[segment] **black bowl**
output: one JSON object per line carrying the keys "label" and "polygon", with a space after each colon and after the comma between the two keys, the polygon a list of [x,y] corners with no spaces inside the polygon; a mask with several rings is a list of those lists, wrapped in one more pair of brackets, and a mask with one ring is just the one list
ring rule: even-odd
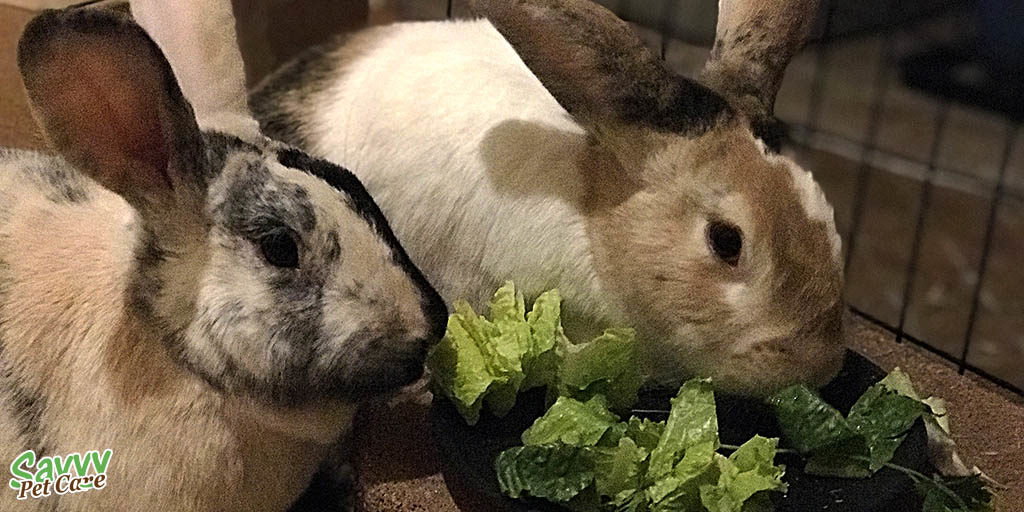
{"label": "black bowl", "polygon": [[[530,511],[565,512],[565,508],[541,500],[519,501],[501,495],[493,465],[494,460],[501,451],[521,444],[520,434],[545,412],[543,390],[535,390],[522,395],[510,413],[503,418],[497,418],[485,412],[476,426],[469,427],[447,399],[435,398],[430,413],[430,421],[439,452],[445,481],[460,508],[467,511],[522,512]],[[884,468],[868,479],[845,479],[814,476],[803,473],[803,462],[798,456],[780,454],[776,460],[786,465],[785,481],[790,485],[787,494],[772,493],[777,512],[876,512],[899,510],[920,510],[921,504],[911,480],[901,473]],[[721,440],[726,444],[740,444],[756,434],[768,437],[780,437],[779,427],[769,407],[758,400],[717,394],[717,410]],[[864,391],[886,375],[883,371],[864,357],[849,351],[839,376],[821,391],[823,398],[845,414]],[[922,422],[918,420],[895,454],[894,463],[928,474],[934,471],[927,459],[927,436]],[[644,392],[641,396],[635,414],[657,420],[666,420],[670,399],[677,390]]]}

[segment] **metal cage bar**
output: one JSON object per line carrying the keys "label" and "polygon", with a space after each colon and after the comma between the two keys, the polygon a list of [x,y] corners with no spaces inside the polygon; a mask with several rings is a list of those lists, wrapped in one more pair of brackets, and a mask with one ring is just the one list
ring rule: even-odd
{"label": "metal cage bar", "polygon": [[[868,136],[863,145],[857,172],[854,196],[854,203],[850,226],[846,235],[847,252],[844,264],[844,272],[848,272],[856,252],[857,242],[864,214],[864,207],[870,182],[870,175],[871,167],[869,157],[876,149],[876,137],[880,129],[889,82],[888,77],[888,71],[885,65],[889,60],[893,43],[893,36],[890,32],[885,34],[880,52],[879,67],[874,78],[873,84],[876,95],[871,104],[867,128]],[[826,71],[818,69],[815,73],[823,73]]]}
{"label": "metal cage bar", "polygon": [[816,48],[815,63],[815,74],[808,99],[807,127],[819,128],[821,106],[824,98],[825,82],[825,74],[824,70],[828,68],[829,45],[824,43],[831,31],[837,3],[831,0],[824,0],[824,6],[825,12],[822,41]]}
{"label": "metal cage bar", "polygon": [[[1002,387],[1012,392],[1024,395],[1024,390],[1014,384],[973,365],[965,364],[961,374],[968,371]],[[917,346],[954,365],[960,365],[959,359],[937,348],[925,341],[904,332],[905,341]],[[849,306],[852,314],[877,327],[896,335],[896,328],[889,323],[855,306]]]}
{"label": "metal cage bar", "polygon": [[950,105],[948,101],[940,101],[936,118],[936,124],[929,156],[929,164],[922,186],[918,211],[903,289],[896,338],[896,343],[901,343],[906,333],[906,324],[907,314],[913,299],[913,293],[918,271],[917,262],[920,256],[920,252],[933,190],[939,152],[942,146],[942,141],[949,113]]}
{"label": "metal cage bar", "polygon": [[958,361],[958,370],[962,374],[969,368],[968,360],[970,345],[974,338],[974,331],[979,311],[981,293],[983,288],[996,226],[998,213],[1001,201],[1004,196],[1006,175],[1015,141],[1020,128],[1020,124],[1008,123],[1007,132],[996,185],[993,192],[987,219],[982,251],[978,267],[977,281],[973,290],[967,327],[964,338],[963,348]]}
{"label": "metal cage bar", "polygon": [[660,29],[660,56],[663,61],[666,60],[669,41],[671,40],[671,30],[670,23],[674,18],[678,4],[678,0],[664,0],[661,11],[662,23]]}
{"label": "metal cage bar", "polygon": [[[988,190],[994,186],[994,182],[981,176],[950,167],[937,165],[935,169],[935,176],[947,176],[970,182],[973,187],[979,190]],[[839,140],[851,145],[862,145],[862,142],[840,133],[821,127],[817,127],[804,123],[788,123],[793,133],[806,137],[809,133]],[[911,156],[885,148],[875,147],[868,153],[883,158],[895,158],[918,164],[922,167],[927,168],[927,163],[919,161]],[[1024,193],[1004,187],[1002,191],[1003,197],[1024,201]]]}

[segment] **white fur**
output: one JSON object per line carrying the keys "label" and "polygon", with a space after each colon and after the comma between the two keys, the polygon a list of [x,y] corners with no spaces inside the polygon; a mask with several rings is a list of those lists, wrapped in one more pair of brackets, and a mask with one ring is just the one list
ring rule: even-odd
{"label": "white fur", "polygon": [[130,0],[132,15],[161,48],[173,69],[185,96],[193,106],[200,127],[234,134],[251,140],[259,135],[259,126],[249,112],[246,100],[246,88],[243,62],[236,40],[235,21],[230,0]]}
{"label": "white fur", "polygon": [[760,139],[754,139],[762,153],[766,155],[772,163],[780,163],[788,169],[793,179],[794,186],[798,193],[802,207],[809,218],[825,224],[831,234],[832,254],[834,261],[838,262],[841,258],[841,240],[836,229],[835,222],[834,209],[827,199],[823,191],[810,172],[804,169],[787,156],[769,153],[765,144]]}
{"label": "white fur", "polygon": [[809,218],[819,222],[825,223],[832,235],[830,239],[832,248],[832,254],[834,261],[839,261],[841,257],[841,241],[836,230],[833,207],[829,204],[822,190],[815,180],[810,172],[803,169],[790,159],[781,156],[777,158],[786,165],[792,176],[794,185],[799,194],[801,203]]}
{"label": "white fur", "polygon": [[[464,298],[479,307],[505,279],[513,279],[529,296],[558,285],[568,307],[588,324],[622,323],[624,315],[596,273],[581,208],[584,183],[576,159],[587,143],[585,131],[559,106],[499,33],[486,20],[403,24],[378,29],[388,31],[369,52],[349,64],[348,73],[317,98],[307,98],[316,110],[311,114],[310,151],[347,166],[359,175],[386,215],[400,240],[446,300]],[[409,67],[410,58],[419,63]]]}

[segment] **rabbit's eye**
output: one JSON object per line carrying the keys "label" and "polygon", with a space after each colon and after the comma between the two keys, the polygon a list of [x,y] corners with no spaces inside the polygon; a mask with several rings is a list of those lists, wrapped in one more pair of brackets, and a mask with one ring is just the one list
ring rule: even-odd
{"label": "rabbit's eye", "polygon": [[259,245],[264,259],[270,264],[277,267],[286,268],[294,268],[298,267],[299,261],[298,247],[293,231],[286,229],[278,229],[266,235],[259,239]]}
{"label": "rabbit's eye", "polygon": [[732,266],[737,266],[742,248],[742,234],[738,227],[724,222],[716,221],[708,224],[707,236],[709,244],[716,256],[724,262]]}

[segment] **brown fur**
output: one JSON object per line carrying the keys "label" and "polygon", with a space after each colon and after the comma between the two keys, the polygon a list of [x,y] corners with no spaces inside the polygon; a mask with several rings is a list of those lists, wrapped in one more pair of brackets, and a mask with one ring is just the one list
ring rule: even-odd
{"label": "brown fur", "polygon": [[[842,278],[832,214],[816,186],[790,160],[767,154],[750,130],[771,118],[772,103],[785,66],[808,32],[816,0],[760,3],[751,1],[723,2],[718,28],[719,38],[702,78],[714,93],[671,73],[646,49],[627,24],[593,2],[568,0],[478,0],[475,4],[507,39],[552,95],[589,130],[595,143],[578,163],[587,173],[588,194],[584,204],[598,271],[619,294],[632,321],[647,338],[681,338],[687,342],[653,344],[652,363],[684,361],[683,368],[654,369],[657,375],[705,375],[736,391],[759,394],[793,382],[823,383],[835,373],[842,355]],[[705,227],[717,219],[739,227],[744,245],[735,265],[717,259],[710,250]]]}
{"label": "brown fur", "polygon": [[758,119],[772,116],[774,101],[787,64],[802,46],[816,17],[820,0],[761,1],[757,0],[722,0],[720,6],[717,35],[709,61],[701,75],[701,81],[726,95],[751,118]]}
{"label": "brown fur", "polygon": [[[588,231],[594,240],[597,267],[624,296],[625,306],[639,329],[650,336],[673,331],[683,324],[698,334],[702,344],[692,348],[675,346],[692,365],[686,373],[712,376],[739,391],[757,393],[799,381],[823,382],[830,377],[841,354],[842,273],[837,271],[828,227],[823,223],[805,223],[806,216],[786,163],[767,159],[746,128],[731,122],[693,140],[664,138],[638,159],[622,159],[623,170],[606,154],[591,155],[580,166],[616,176],[631,172],[641,183],[634,187],[612,186],[602,180],[593,180],[588,197]],[[692,233],[708,218],[727,218],[743,227],[746,246],[737,269],[707,256],[706,242]],[[756,344],[751,352],[733,353],[734,343],[757,325],[774,326],[775,334]],[[749,293],[766,295],[751,299],[747,309],[737,309],[724,294],[726,283],[749,285]],[[761,368],[755,384],[735,384],[755,378],[747,373],[752,363]],[[708,360],[736,360],[735,364],[707,364]],[[802,369],[824,368],[806,375]],[[742,364],[740,359],[758,358]]]}
{"label": "brown fur", "polygon": [[671,72],[662,61],[650,53],[628,25],[606,9],[594,3],[559,0],[478,0],[473,3],[517,50],[523,60],[567,111],[588,123],[619,122],[642,125],[655,130],[679,133],[700,133],[731,113],[724,99],[700,85]]}

